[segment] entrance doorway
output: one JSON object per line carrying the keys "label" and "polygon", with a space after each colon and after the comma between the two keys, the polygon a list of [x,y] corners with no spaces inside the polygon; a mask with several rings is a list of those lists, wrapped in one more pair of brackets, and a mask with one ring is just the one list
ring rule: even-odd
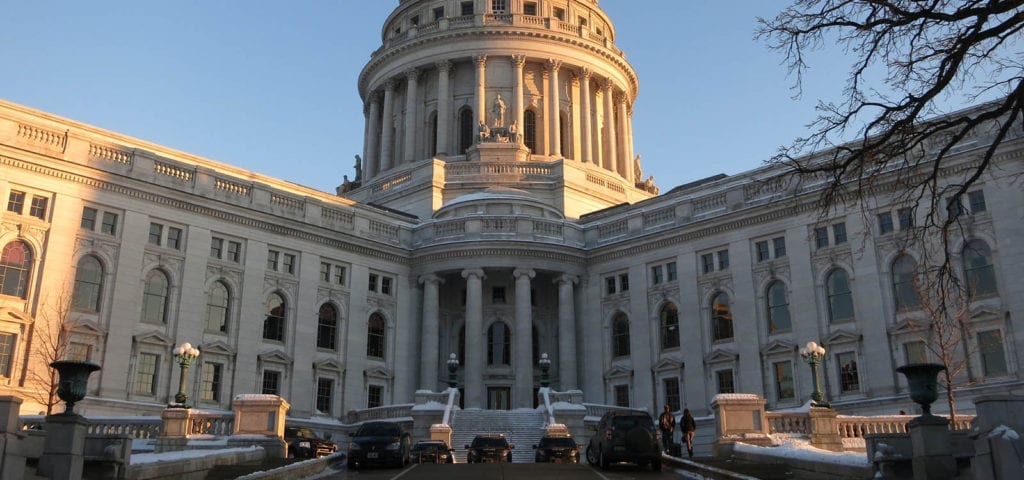
{"label": "entrance doorway", "polygon": [[511,410],[511,387],[487,387],[487,393],[488,400],[487,403],[487,408],[494,410]]}

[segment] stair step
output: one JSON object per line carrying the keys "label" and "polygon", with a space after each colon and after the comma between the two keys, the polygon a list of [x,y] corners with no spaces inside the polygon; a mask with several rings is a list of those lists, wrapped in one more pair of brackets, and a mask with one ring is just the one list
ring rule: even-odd
{"label": "stair step", "polygon": [[466,451],[464,447],[478,434],[504,434],[510,443],[514,445],[513,454],[513,463],[532,463],[534,454],[531,446],[537,442],[544,432],[545,424],[545,418],[543,412],[539,410],[514,410],[510,411],[494,410],[477,410],[460,410],[455,413],[452,423],[452,447],[455,448],[457,461],[466,462]]}

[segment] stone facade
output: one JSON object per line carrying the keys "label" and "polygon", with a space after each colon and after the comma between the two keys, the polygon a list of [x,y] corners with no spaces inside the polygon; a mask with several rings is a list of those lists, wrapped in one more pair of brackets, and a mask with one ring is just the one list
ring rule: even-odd
{"label": "stone facade", "polygon": [[[633,158],[630,114],[638,78],[614,44],[615,31],[594,0],[472,2],[472,13],[462,14],[462,2],[407,0],[386,20],[384,43],[364,69],[358,88],[367,105],[366,143],[354,182],[328,194],[7,102],[0,102],[0,238],[6,262],[0,314],[0,393],[24,396],[26,412],[38,412],[31,372],[43,368],[31,353],[63,305],[70,306],[67,358],[87,358],[104,366],[91,380],[84,413],[158,412],[176,394],[179,369],[171,350],[187,340],[203,352],[189,371],[189,403],[226,410],[236,394],[275,393],[289,400],[292,416],[343,416],[348,410],[412,402],[416,391],[444,389],[450,353],[458,358],[457,378],[466,407],[512,408],[533,406],[542,373],[537,361],[547,352],[553,389],[583,391],[584,402],[660,409],[667,402],[703,415],[717,392],[757,392],[774,408],[802,405],[811,390],[810,372],[798,356],[798,346],[815,339],[828,349],[822,375],[830,402],[843,413],[891,413],[905,403],[906,385],[893,369],[907,361],[921,335],[907,326],[916,313],[896,311],[892,265],[907,248],[892,192],[879,191],[875,205],[836,210],[823,219],[817,200],[822,184],[767,167],[684,186],[658,196]],[[998,348],[977,352],[968,372],[976,387],[964,394],[1018,392],[1024,334],[1024,285],[1011,272],[1024,261],[1021,184],[1024,144],[1019,127],[999,148],[995,165],[976,187],[963,241],[982,241],[988,252],[983,268],[996,288],[972,305],[972,343],[983,334]],[[988,144],[983,134],[960,148],[952,162],[969,166]]]}

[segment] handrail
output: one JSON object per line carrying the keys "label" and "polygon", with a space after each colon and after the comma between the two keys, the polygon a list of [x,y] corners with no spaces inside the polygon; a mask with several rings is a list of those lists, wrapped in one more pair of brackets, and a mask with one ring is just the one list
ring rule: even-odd
{"label": "handrail", "polygon": [[456,388],[449,388],[448,391],[449,394],[448,399],[442,420],[442,424],[450,426],[450,419],[451,413],[453,409],[456,396],[458,392]]}
{"label": "handrail", "polygon": [[544,387],[539,389],[539,392],[542,397],[544,402],[544,406],[547,413],[547,417],[546,419],[547,423],[546,426],[554,425],[556,423],[554,415],[554,410],[549,397],[550,392],[550,388]]}

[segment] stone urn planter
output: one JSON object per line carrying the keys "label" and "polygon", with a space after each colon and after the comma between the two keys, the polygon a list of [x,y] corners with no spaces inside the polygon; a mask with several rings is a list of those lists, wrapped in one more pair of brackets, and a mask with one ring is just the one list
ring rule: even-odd
{"label": "stone urn planter", "polygon": [[67,404],[63,415],[74,415],[73,408],[75,403],[84,399],[86,393],[89,376],[92,372],[102,369],[99,365],[89,362],[84,362],[64,360],[51,363],[50,366],[58,371],[59,379],[57,393],[58,397]]}
{"label": "stone urn planter", "polygon": [[918,363],[914,364],[908,364],[897,368],[896,370],[907,378],[910,392],[910,398],[921,406],[923,412],[922,416],[931,416],[930,406],[938,397],[938,389],[937,374],[947,368],[944,365],[931,363]]}

